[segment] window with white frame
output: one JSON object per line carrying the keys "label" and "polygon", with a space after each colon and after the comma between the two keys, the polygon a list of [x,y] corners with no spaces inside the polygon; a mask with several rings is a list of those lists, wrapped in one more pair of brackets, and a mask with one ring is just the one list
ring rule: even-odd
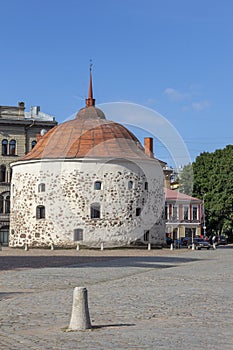
{"label": "window with white frame", "polygon": [[100,204],[98,203],[92,203],[90,209],[90,215],[92,219],[99,219],[101,215],[101,213]]}
{"label": "window with white frame", "polygon": [[179,215],[178,206],[177,205],[173,205],[172,208],[172,219],[174,220],[178,220],[179,219]]}
{"label": "window with white frame", "polygon": [[194,206],[192,206],[192,220],[198,220],[198,206],[196,205]]}
{"label": "window with white frame", "polygon": [[183,206],[183,219],[185,220],[189,220],[190,219],[189,210],[189,206]]}

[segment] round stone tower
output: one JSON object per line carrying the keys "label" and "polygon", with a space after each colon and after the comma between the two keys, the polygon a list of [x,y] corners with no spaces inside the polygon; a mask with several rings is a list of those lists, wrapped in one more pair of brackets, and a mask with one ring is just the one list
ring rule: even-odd
{"label": "round stone tower", "polygon": [[86,246],[98,246],[102,243],[106,246],[119,246],[126,245],[139,241],[160,245],[164,243],[164,228],[162,216],[164,201],[163,176],[162,168],[159,161],[150,154],[146,154],[138,139],[128,130],[124,126],[106,119],[104,113],[95,106],[92,89],[92,75],[90,70],[90,80],[88,96],[86,100],[86,107],[80,110],[74,119],[63,123],[55,127],[42,136],[32,151],[12,165],[10,237],[9,246],[18,247],[26,245],[40,247],[52,245],[63,247],[73,246],[78,244]]}

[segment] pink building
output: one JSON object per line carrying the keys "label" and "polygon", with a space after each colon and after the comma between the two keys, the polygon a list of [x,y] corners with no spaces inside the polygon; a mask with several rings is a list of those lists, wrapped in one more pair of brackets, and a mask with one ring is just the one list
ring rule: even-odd
{"label": "pink building", "polygon": [[166,232],[166,236],[167,236],[173,239],[179,239],[183,237],[190,237],[201,236],[201,226],[203,218],[203,203],[200,199],[186,195],[177,191],[165,188],[165,210]]}

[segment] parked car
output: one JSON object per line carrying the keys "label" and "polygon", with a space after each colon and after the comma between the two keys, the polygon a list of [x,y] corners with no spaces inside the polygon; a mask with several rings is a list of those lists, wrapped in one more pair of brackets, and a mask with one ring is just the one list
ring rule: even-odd
{"label": "parked car", "polygon": [[[207,241],[201,238],[194,238],[193,242],[195,249],[198,249],[199,250],[203,248],[207,249],[207,250],[211,248],[211,244]],[[192,243],[188,245],[188,248],[191,248],[192,247]]]}
{"label": "parked car", "polygon": [[192,238],[190,237],[183,237],[182,240],[182,245],[185,246],[189,246],[187,245],[192,244]]}
{"label": "parked car", "polygon": [[226,245],[227,244],[227,240],[225,236],[224,235],[220,235],[222,236],[217,237],[216,241],[217,245]]}
{"label": "parked car", "polygon": [[177,248],[187,248],[189,243],[191,244],[192,240],[192,238],[186,237],[182,237],[179,239],[174,240],[174,247]]}

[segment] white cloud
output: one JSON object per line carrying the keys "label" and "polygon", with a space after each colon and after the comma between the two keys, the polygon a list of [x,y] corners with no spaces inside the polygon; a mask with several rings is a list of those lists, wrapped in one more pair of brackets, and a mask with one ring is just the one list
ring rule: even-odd
{"label": "white cloud", "polygon": [[151,106],[155,105],[157,102],[158,101],[154,98],[148,98],[146,102],[146,105]]}
{"label": "white cloud", "polygon": [[209,107],[210,105],[209,101],[205,100],[204,101],[194,102],[192,104],[192,108],[197,111],[201,111]]}
{"label": "white cloud", "polygon": [[187,106],[183,106],[182,109],[183,111],[187,111],[188,109],[192,109],[196,111],[201,111],[209,107],[211,103],[207,100],[197,101],[195,102],[191,101],[197,98],[197,95],[201,94],[199,90],[198,92],[197,86],[190,86],[189,91],[187,92],[181,92],[173,88],[167,88],[164,90],[164,94],[172,101],[185,101]]}
{"label": "white cloud", "polygon": [[188,98],[189,96],[190,98],[190,93],[183,92],[183,93],[178,91],[178,90],[171,88],[166,88],[164,92],[164,94],[168,96],[171,100],[176,101],[180,101]]}

